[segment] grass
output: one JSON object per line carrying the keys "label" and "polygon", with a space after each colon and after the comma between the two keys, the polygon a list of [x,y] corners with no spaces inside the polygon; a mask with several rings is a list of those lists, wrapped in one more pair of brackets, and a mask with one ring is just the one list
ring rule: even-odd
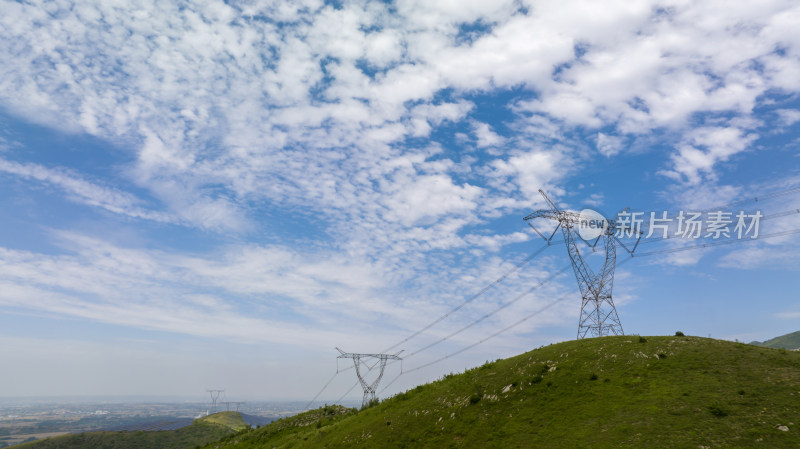
{"label": "grass", "polygon": [[219,449],[349,447],[447,448],[452,447],[641,448],[736,447],[800,448],[800,353],[696,337],[649,337],[627,336],[589,339],[551,345],[509,359],[492,362],[397,395],[363,411],[330,406],[274,422],[259,429],[247,431],[206,446]]}
{"label": "grass", "polygon": [[22,449],[140,449],[194,449],[249,428],[244,422],[238,412],[222,412],[193,421],[192,425],[180,429],[167,431],[130,431],[116,432],[100,431],[66,435],[50,438],[12,447]]}
{"label": "grass", "polygon": [[357,409],[335,405],[327,406],[321,408],[290,417],[280,419],[258,429],[234,435],[229,436],[220,441],[209,444],[206,448],[243,447],[254,448],[283,446],[291,447],[298,443],[302,443],[308,441],[310,435],[325,435],[329,427],[338,422],[358,414]]}
{"label": "grass", "polygon": [[230,429],[236,432],[249,428],[250,426],[244,422],[240,413],[236,412],[227,411],[225,412],[220,412],[198,419],[197,421],[221,425]]}

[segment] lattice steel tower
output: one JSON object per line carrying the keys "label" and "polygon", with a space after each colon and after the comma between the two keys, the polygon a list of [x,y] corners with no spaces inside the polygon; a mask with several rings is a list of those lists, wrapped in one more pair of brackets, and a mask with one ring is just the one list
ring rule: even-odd
{"label": "lattice steel tower", "polygon": [[[638,239],[632,251],[628,251],[624,244],[615,236],[620,227],[616,220],[605,219],[605,226],[591,245],[578,234],[576,228],[583,217],[581,213],[560,210],[541,189],[539,191],[551,209],[538,210],[524,217],[525,222],[549,244],[560,227],[562,231],[567,249],[582,297],[582,301],[577,338],[594,337],[609,335],[624,335],[621,323],[612,299],[612,291],[616,258],[616,244],[620,245],[632,255],[638,245]],[[581,239],[593,250],[601,240],[605,254],[605,260],[597,274],[585,263],[578,247],[578,243]],[[557,225],[548,239],[532,225],[532,219],[543,218],[556,221]],[[639,230],[637,237],[641,236]]]}
{"label": "lattice steel tower", "polygon": [[205,391],[210,394],[210,395],[212,403],[211,402],[211,407],[212,413],[216,413],[217,409],[217,402],[220,396],[226,390],[216,389],[209,389]]}
{"label": "lattice steel tower", "polygon": [[[362,407],[367,406],[371,401],[376,400],[376,390],[378,385],[384,374],[385,368],[388,360],[403,360],[399,355],[402,351],[395,354],[369,354],[347,353],[336,347],[340,354],[336,359],[349,358],[353,359],[355,370],[359,381],[362,386],[364,393]],[[361,371],[362,359],[377,359],[375,365],[368,367],[368,372],[378,366],[379,370],[377,377],[373,382],[368,382],[364,377]]]}

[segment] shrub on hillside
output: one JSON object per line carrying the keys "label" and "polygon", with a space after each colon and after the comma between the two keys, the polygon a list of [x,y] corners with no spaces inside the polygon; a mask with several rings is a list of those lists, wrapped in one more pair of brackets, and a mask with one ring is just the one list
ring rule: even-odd
{"label": "shrub on hillside", "polygon": [[708,407],[709,412],[714,416],[719,417],[724,417],[728,415],[727,411],[725,410],[721,407],[717,405],[712,405]]}

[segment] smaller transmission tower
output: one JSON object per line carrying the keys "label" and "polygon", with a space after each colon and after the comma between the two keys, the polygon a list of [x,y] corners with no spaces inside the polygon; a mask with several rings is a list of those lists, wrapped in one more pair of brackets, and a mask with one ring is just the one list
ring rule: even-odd
{"label": "smaller transmission tower", "polygon": [[241,401],[238,402],[234,401],[228,401],[224,402],[221,402],[226,405],[226,411],[230,411],[231,409],[231,405],[235,406],[236,407],[235,411],[238,412],[241,405],[245,404],[247,402]]}
{"label": "smaller transmission tower", "polygon": [[221,390],[209,389],[210,390],[206,390],[210,395],[212,403],[211,409],[211,413],[216,413],[217,407],[217,399],[218,401],[220,395],[225,391]]}
{"label": "smaller transmission tower", "polygon": [[[336,359],[349,358],[353,359],[356,374],[364,392],[362,407],[366,407],[371,402],[376,400],[376,389],[384,374],[386,364],[388,360],[403,360],[399,355],[403,350],[395,354],[369,354],[347,353],[336,347],[340,354]],[[371,368],[367,364],[368,372],[377,366],[380,368],[375,381],[369,382],[364,377],[366,373],[361,373],[362,363],[366,360],[370,360],[375,358],[376,362]]]}

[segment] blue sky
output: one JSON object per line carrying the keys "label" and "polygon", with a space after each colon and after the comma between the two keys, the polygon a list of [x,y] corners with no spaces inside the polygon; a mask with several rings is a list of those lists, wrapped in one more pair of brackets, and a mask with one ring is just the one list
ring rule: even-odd
{"label": "blue sky", "polygon": [[[591,207],[610,215],[627,206],[640,211],[701,210],[799,187],[800,87],[800,6],[790,1],[743,2],[631,1],[607,2],[449,1],[343,2],[254,0],[238,2],[3,2],[0,31],[0,351],[5,367],[0,396],[152,394],[201,398],[206,388],[225,388],[229,398],[308,399],[336,372],[334,345],[352,352],[377,352],[407,337],[485,286],[544,244],[521,219],[544,205],[537,191],[544,188],[567,210]],[[636,259],[618,268],[613,294],[625,331],[643,334],[686,333],[747,341],[764,339],[800,329],[797,298],[798,234]],[[411,370],[480,340],[561,297],[569,298],[485,343],[442,362],[400,377],[385,393],[389,394],[476,364],[575,337],[580,297],[570,271],[468,330],[403,362]],[[554,246],[464,308],[401,347],[410,353],[485,315],[569,263],[563,246]],[[787,194],[729,209],[772,213],[800,209],[799,194]],[[334,401],[352,385],[352,371],[338,375],[319,399]],[[762,234],[800,229],[798,214],[763,222]],[[646,244],[647,251],[679,247],[687,242]]]}

